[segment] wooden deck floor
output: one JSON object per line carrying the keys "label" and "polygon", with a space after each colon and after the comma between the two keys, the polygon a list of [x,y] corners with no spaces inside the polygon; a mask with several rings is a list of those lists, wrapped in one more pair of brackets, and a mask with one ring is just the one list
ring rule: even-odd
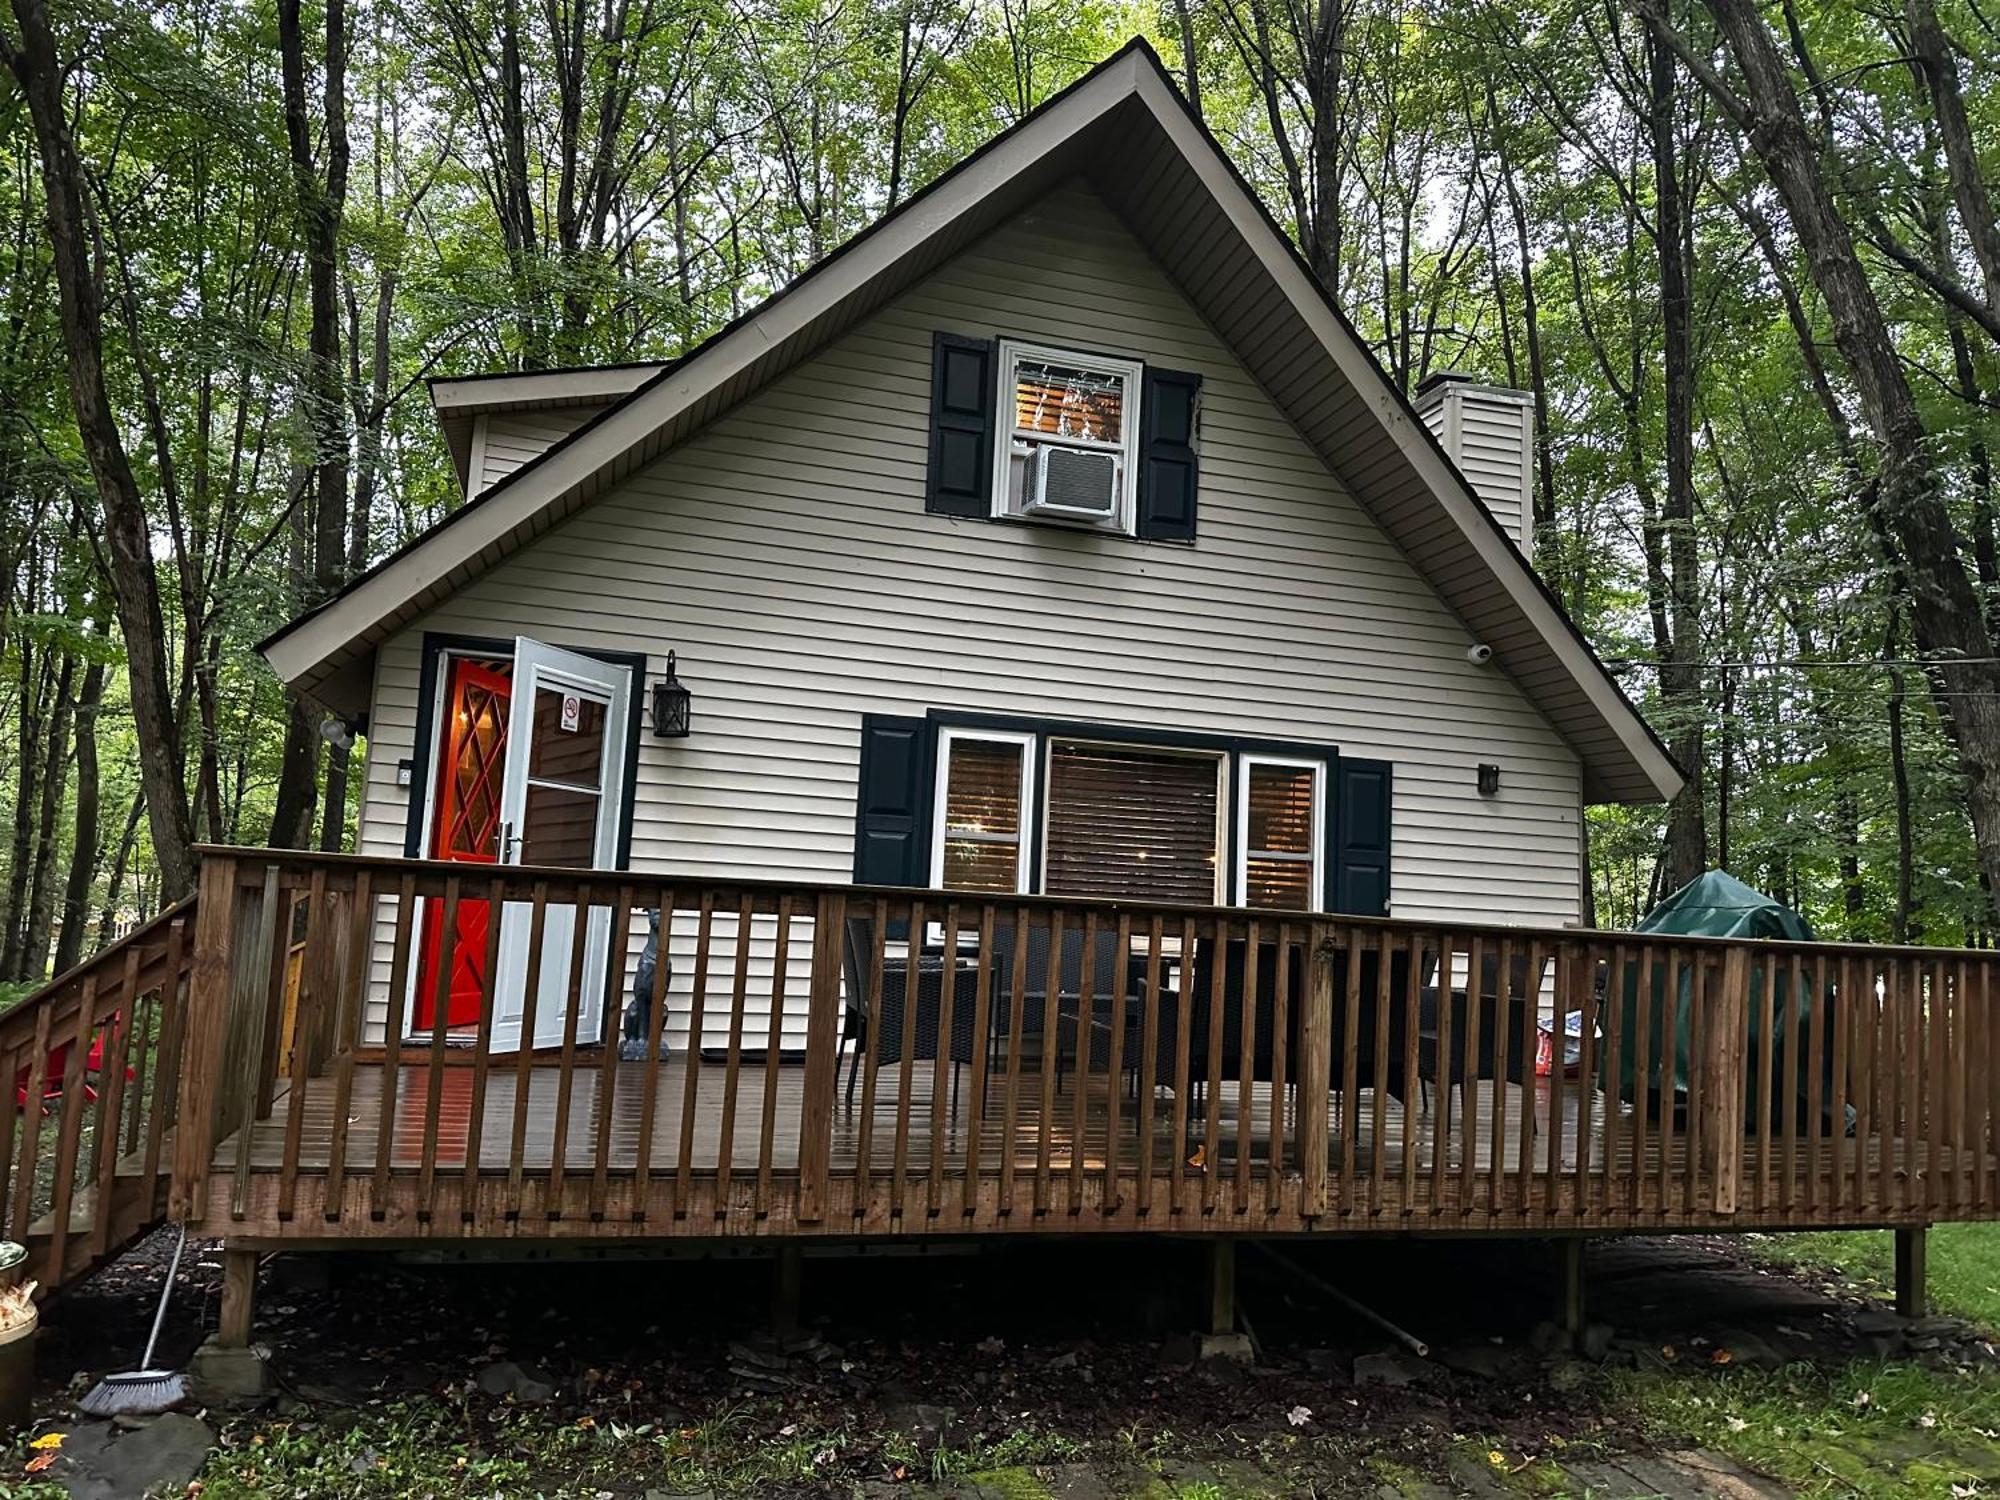
{"label": "wooden deck floor", "polygon": [[[575,1068],[565,1109],[559,1069],[538,1064],[527,1070],[523,1109],[520,1074],[495,1068],[486,1078],[478,1140],[478,1169],[507,1172],[520,1136],[520,1164],[527,1171],[547,1171],[555,1161],[558,1124],[562,1123],[564,1170],[593,1169],[607,1122],[610,1167],[630,1171],[638,1162],[646,1114],[644,1064],[615,1063],[608,1077],[597,1062]],[[1379,1138],[1374,1091],[1359,1092],[1353,1145],[1356,1170],[1392,1176],[1403,1170],[1412,1133],[1417,1171],[1434,1171],[1433,1143],[1442,1120],[1447,1133],[1447,1169],[1463,1170],[1465,1142],[1462,1099],[1455,1093],[1444,1116],[1436,1089],[1426,1104],[1383,1097]],[[732,1171],[757,1170],[766,1104],[766,1071],[760,1064],[744,1068],[731,1105],[721,1067],[698,1069],[686,1149],[691,1170],[713,1173],[727,1156]],[[928,1165],[941,1127],[948,1161],[963,1164],[971,1136],[972,1090],[963,1074],[954,1099],[950,1077],[935,1079],[927,1062],[912,1065],[907,1113],[908,1160]],[[1045,1146],[1052,1168],[1071,1169],[1080,1139],[1085,1168],[1103,1168],[1109,1155],[1111,1103],[1103,1076],[1087,1078],[1079,1133],[1076,1074],[1051,1091]],[[902,1104],[899,1075],[883,1069],[870,1121],[859,1101],[845,1103],[845,1071],[833,1121],[831,1167],[837,1173],[854,1173],[866,1148],[872,1169],[890,1167]],[[1044,1097],[1034,1073],[1027,1074],[1010,1134],[1000,1098],[987,1099],[974,1159],[989,1171],[1011,1154],[1017,1167],[1032,1167],[1044,1154]],[[1472,1088],[1474,1172],[1487,1174],[1497,1145],[1503,1173],[1517,1171],[1521,1157],[1522,1089],[1488,1081]],[[428,1069],[406,1063],[397,1074],[388,1162],[392,1170],[422,1167],[432,1105]],[[1164,1171],[1174,1159],[1175,1107],[1171,1091],[1161,1089],[1148,1109],[1127,1090],[1117,1100],[1117,1157],[1128,1168],[1139,1161],[1142,1132],[1152,1134],[1150,1158]],[[433,1165],[455,1171],[466,1164],[471,1131],[475,1070],[462,1064],[441,1070]],[[361,1063],[354,1072],[347,1114],[346,1157],[350,1171],[368,1171],[379,1158],[385,1087],[385,1067]],[[655,1172],[679,1167],[688,1099],[686,1067],[678,1058],[658,1069],[647,1160]],[[306,1083],[297,1159],[301,1171],[326,1170],[334,1136],[335,1080],[322,1076]],[[784,1065],[770,1090],[774,1171],[796,1169],[804,1069]],[[280,1169],[292,1103],[282,1092],[270,1116],[251,1127],[250,1170]],[[1231,1081],[1216,1097],[1218,1163],[1232,1164],[1241,1144],[1238,1086]],[[1548,1171],[1551,1089],[1543,1079],[1527,1094],[1533,1114],[1532,1171]],[[1253,1162],[1263,1163],[1270,1150],[1271,1100],[1268,1085],[1256,1084],[1251,1093],[1248,1145]],[[1561,1092],[1561,1171],[1577,1170],[1580,1111],[1573,1082]],[[1591,1099],[1590,1171],[1607,1168],[1604,1097]],[[1205,1144],[1206,1103],[1190,1101],[1182,1160]],[[1616,1170],[1634,1169],[1631,1111],[1616,1132]],[[1328,1106],[1333,1156],[1345,1157],[1344,1112],[1337,1095]],[[234,1167],[241,1145],[233,1134],[217,1148],[216,1167]],[[1642,1172],[1659,1171],[1658,1124],[1650,1128]],[[1282,1134],[1295,1139],[1296,1121],[1288,1106]],[[1675,1136],[1673,1161],[1685,1162],[1685,1137]]]}

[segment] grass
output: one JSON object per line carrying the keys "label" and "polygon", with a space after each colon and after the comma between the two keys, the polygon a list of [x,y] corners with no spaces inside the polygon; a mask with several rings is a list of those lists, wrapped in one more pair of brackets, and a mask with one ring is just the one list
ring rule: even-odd
{"label": "grass", "polygon": [[[2000,1224],[1939,1224],[1928,1232],[1928,1281],[1933,1305],[1938,1311],[1973,1321],[1988,1329],[2000,1330]],[[1885,1292],[1893,1286],[1893,1235],[1891,1231],[1806,1232],[1763,1238],[1755,1242],[1762,1254],[1782,1263],[1808,1265],[1838,1273],[1867,1290]]]}
{"label": "grass", "polygon": [[[1814,1496],[1915,1497],[1963,1500],[2000,1474],[2000,1373],[1961,1371],[1909,1362],[1858,1360],[1832,1369],[1795,1366],[1775,1373],[1744,1370],[1621,1374],[1612,1384],[1615,1401],[1632,1409],[1657,1440],[1691,1441],[1732,1454]],[[2000,1224],[1961,1224],[1935,1227],[1929,1239],[1929,1282],[1934,1309],[1990,1328],[2000,1327]],[[1780,1264],[1810,1266],[1839,1276],[1867,1294],[1884,1294],[1893,1282],[1893,1235],[1885,1230],[1773,1236],[1752,1241],[1757,1253]]]}

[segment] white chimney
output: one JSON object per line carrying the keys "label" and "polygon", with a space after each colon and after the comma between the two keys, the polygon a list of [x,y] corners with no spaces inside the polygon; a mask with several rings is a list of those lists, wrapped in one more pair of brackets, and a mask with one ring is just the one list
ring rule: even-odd
{"label": "white chimney", "polygon": [[1457,372],[1439,372],[1428,377],[1419,385],[1414,408],[1509,537],[1516,541],[1524,555],[1532,558],[1534,537],[1532,496],[1534,476],[1532,395],[1528,392],[1477,383]]}

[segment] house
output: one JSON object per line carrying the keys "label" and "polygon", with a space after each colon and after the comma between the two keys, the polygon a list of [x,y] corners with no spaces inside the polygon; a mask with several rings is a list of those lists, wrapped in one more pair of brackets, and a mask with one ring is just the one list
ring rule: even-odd
{"label": "house", "polygon": [[[1243,906],[1565,926],[1582,916],[1584,803],[1671,797],[1676,768],[1535,577],[1527,558],[1530,409],[1512,394],[1443,381],[1406,406],[1186,110],[1148,52],[1122,54],[763,306],[674,364],[438,380],[431,392],[469,501],[448,520],[262,647],[278,675],[366,729],[370,754],[357,849],[370,854],[516,861]],[[690,732],[663,739],[652,700],[671,669],[693,698]],[[588,759],[589,795],[541,784],[530,763],[556,751]],[[421,965],[400,1002],[377,996],[370,1035],[398,1010],[412,1035],[426,1020]],[[560,1040],[563,1016],[542,1006],[543,1041]]]}
{"label": "house", "polygon": [[[1402,399],[1142,43],[1132,44],[744,318],[674,363],[439,380],[431,394],[468,499],[451,517],[261,647],[277,675],[367,735],[357,853],[206,850],[199,894],[0,1020],[0,1036],[40,1098],[51,1038],[98,1043],[107,1087],[85,1091],[85,1046],[62,1054],[60,1118],[0,1138],[0,1201],[48,1281],[69,1280],[164,1215],[228,1241],[227,1338],[246,1339],[255,1251],[352,1243],[851,1239],[1093,1231],[1207,1236],[1316,1232],[1583,1232],[1893,1224],[1913,1259],[1928,1221],[2000,1213],[1989,989],[1994,956],[1584,932],[1584,805],[1671,798],[1680,774],[1531,568],[1529,409],[1517,395],[1446,378]],[[1581,1056],[1536,1077],[1538,1025],[1577,1015]],[[669,962],[637,977],[654,921]]]}

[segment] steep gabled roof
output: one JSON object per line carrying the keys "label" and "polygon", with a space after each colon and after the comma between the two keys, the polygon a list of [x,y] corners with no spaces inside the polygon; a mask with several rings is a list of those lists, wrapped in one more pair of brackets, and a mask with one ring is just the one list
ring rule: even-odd
{"label": "steep gabled roof", "polygon": [[682,358],[648,373],[593,419],[259,647],[282,679],[335,703],[366,698],[359,681],[376,644],[720,415],[792,369],[1065,180],[1081,176],[1121,217],[1415,567],[1578,752],[1593,800],[1643,801],[1670,798],[1682,783],[1677,767],[1549,592],[1470,489],[1178,91],[1155,53],[1138,39],[772,297]]}

